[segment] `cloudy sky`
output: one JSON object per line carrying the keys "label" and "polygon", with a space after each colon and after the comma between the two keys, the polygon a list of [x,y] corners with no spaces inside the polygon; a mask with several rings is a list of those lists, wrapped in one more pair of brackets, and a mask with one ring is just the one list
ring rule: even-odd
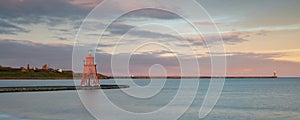
{"label": "cloudy sky", "polygon": [[[54,68],[72,69],[73,44],[86,42],[78,47],[94,45],[98,48],[93,48],[96,54],[96,61],[98,65],[98,71],[108,75],[112,74],[111,66],[117,65],[121,67],[125,64],[129,64],[129,74],[140,75],[147,75],[151,66],[159,64],[164,67],[168,75],[180,75],[180,67],[178,57],[188,65],[199,68],[202,75],[210,75],[211,55],[219,57],[226,57],[227,69],[227,75],[272,75],[274,70],[281,76],[300,76],[300,40],[300,16],[298,16],[300,0],[250,0],[246,1],[234,0],[196,0],[198,4],[202,6],[202,11],[193,9],[193,4],[184,0],[158,0],[154,2],[147,0],[108,0],[104,1],[100,0],[0,0],[0,65],[17,67],[29,65],[40,67],[44,64],[48,64]],[[225,50],[216,52],[210,51],[220,38],[223,40]],[[126,55],[131,55],[130,63],[123,63]],[[127,75],[116,67],[116,75]],[[201,35],[196,33],[191,24],[200,29]],[[190,61],[195,58],[200,63],[196,66]],[[167,9],[146,8],[147,6],[156,6]],[[115,63],[110,62],[112,58],[118,58]],[[193,75],[194,70],[190,68],[189,75]],[[209,17],[205,17],[202,13],[207,13]],[[101,42],[97,41],[102,34]],[[85,54],[82,50],[79,54]],[[141,9],[131,10],[138,7]],[[217,27],[218,32],[214,31]]]}

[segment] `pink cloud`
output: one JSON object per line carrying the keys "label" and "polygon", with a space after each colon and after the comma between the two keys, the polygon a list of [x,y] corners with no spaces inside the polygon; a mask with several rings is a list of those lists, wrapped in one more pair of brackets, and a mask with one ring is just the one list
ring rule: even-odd
{"label": "pink cloud", "polygon": [[70,1],[69,4],[79,6],[83,8],[92,9],[98,5],[99,3],[103,1],[104,0],[72,0],[74,1]]}
{"label": "pink cloud", "polygon": [[[263,36],[267,35],[267,34],[272,31],[267,30],[263,30],[249,31],[241,31],[231,30],[233,31],[222,33],[220,33],[220,36],[218,34],[212,35],[206,35],[205,37],[206,42],[212,42],[220,37],[221,37],[225,43],[233,44],[241,42],[248,41],[248,38],[252,36]],[[198,35],[187,35],[186,34],[185,39],[193,41],[202,41],[205,39],[202,36]]]}
{"label": "pink cloud", "polygon": [[264,36],[268,33],[272,31],[268,30],[259,30],[261,31],[257,31],[256,34],[256,35],[260,35]]}

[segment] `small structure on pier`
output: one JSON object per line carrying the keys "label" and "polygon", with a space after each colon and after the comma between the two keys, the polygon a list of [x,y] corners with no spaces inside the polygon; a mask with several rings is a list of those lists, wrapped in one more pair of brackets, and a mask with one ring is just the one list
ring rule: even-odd
{"label": "small structure on pier", "polygon": [[81,86],[100,86],[99,79],[98,80],[96,65],[94,61],[94,56],[90,54],[92,53],[89,50],[89,55],[87,56],[85,61],[84,64],[84,68],[82,76]]}
{"label": "small structure on pier", "polygon": [[273,78],[277,78],[277,74],[275,70],[273,73]]}

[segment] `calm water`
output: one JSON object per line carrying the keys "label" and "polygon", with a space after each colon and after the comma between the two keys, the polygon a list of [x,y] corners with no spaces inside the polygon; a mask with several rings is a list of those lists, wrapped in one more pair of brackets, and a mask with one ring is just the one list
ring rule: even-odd
{"label": "calm water", "polygon": [[[218,102],[213,110],[204,120],[236,120],[245,119],[252,120],[256,119],[263,120],[300,120],[300,78],[279,78],[275,80],[273,79],[226,79],[225,86]],[[0,120],[60,120],[95,120],[93,118],[81,103],[81,102],[76,91],[53,91],[49,92],[38,92],[16,93],[0,93]],[[109,99],[110,99],[119,107],[128,111],[141,113],[146,112],[150,112],[158,109],[165,105],[173,98],[177,91],[180,80],[176,79],[168,79],[160,93],[149,99],[132,99],[132,97],[127,96],[122,93],[121,90],[104,90]],[[190,107],[180,119],[183,120],[191,120],[198,119],[198,112],[203,100],[209,81],[208,79],[201,79],[197,95],[193,103]],[[14,86],[51,85],[55,86],[60,85],[74,85],[74,81],[66,80],[57,81],[45,80],[38,81],[36,80],[0,80],[0,87]],[[150,83],[148,79],[135,79],[134,82],[138,85],[144,86]],[[180,82],[193,82],[199,79],[185,79]],[[113,80],[106,80],[101,82],[104,84],[109,84],[113,83]],[[88,94],[96,94],[100,91],[93,91]],[[153,83],[160,83],[159,80],[152,80]],[[177,105],[174,109],[180,109],[181,105]],[[111,117],[116,115],[119,113],[111,113]],[[188,99],[189,95],[187,93],[186,97],[183,101]],[[137,118],[131,118],[131,120],[140,120]],[[190,89],[186,88],[186,92],[188,93]],[[162,119],[168,115],[160,116]],[[122,79],[122,81],[129,81],[131,80]],[[100,100],[95,103],[101,104]]]}

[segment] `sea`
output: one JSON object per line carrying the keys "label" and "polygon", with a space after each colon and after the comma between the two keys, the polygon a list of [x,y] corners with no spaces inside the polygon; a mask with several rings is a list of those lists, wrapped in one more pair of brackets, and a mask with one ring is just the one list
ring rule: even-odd
{"label": "sea", "polygon": [[[130,85],[130,88],[120,89],[92,90],[80,90],[54,91],[32,92],[4,93],[0,93],[0,120],[85,120],[108,119],[112,120],[125,119],[131,120],[152,119],[159,119],[163,120],[176,118],[182,120],[196,120],[200,119],[207,120],[300,120],[300,78],[234,78],[232,79],[225,79],[224,86],[216,104],[207,116],[203,118],[199,118],[199,112],[205,97],[210,95],[206,93],[211,81],[210,79],[118,79],[100,80],[102,84],[117,84],[121,83]],[[79,80],[0,80],[0,87],[33,86],[71,86],[79,83]],[[156,112],[168,108],[167,114],[153,114]],[[178,98],[181,104],[168,104]],[[182,83],[189,83],[183,89],[179,89]],[[177,98],[179,91],[185,95]],[[195,82],[197,87],[196,91],[190,87],[195,85]],[[99,93],[107,97],[99,97]],[[188,106],[183,103],[188,103],[192,101]],[[181,115],[178,111],[184,111]],[[109,104],[104,101],[111,101]],[[140,117],[144,115],[148,118]],[[127,93],[131,89],[133,90]],[[137,115],[141,115],[139,118]]]}

